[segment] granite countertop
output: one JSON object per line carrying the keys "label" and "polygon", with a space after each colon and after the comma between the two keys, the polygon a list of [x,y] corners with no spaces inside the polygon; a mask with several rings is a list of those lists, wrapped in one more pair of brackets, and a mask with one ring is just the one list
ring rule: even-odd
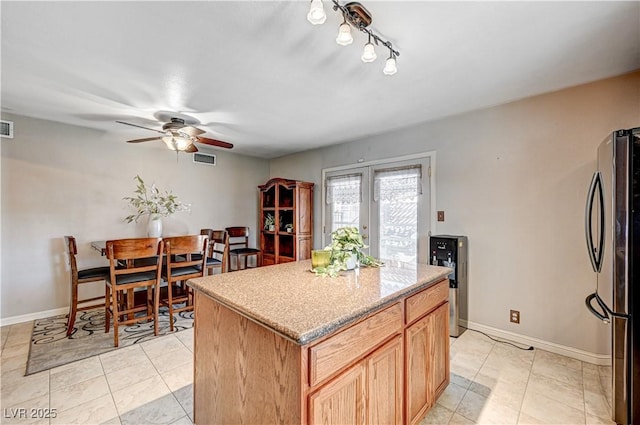
{"label": "granite countertop", "polygon": [[387,264],[379,268],[363,267],[356,271],[346,271],[339,278],[320,277],[310,271],[311,260],[300,261],[208,276],[189,280],[188,285],[254,321],[262,324],[300,345],[304,345],[391,303],[402,297],[439,281],[451,272],[449,268],[422,264],[400,265]]}

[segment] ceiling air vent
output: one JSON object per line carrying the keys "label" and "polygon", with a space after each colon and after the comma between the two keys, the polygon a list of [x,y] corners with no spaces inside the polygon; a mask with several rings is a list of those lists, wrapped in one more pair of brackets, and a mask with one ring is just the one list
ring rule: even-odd
{"label": "ceiling air vent", "polygon": [[215,166],[216,164],[216,155],[210,154],[198,153],[194,153],[193,158],[193,162],[203,164]]}
{"label": "ceiling air vent", "polygon": [[0,120],[0,137],[7,138],[13,138],[14,132],[14,123],[10,121]]}

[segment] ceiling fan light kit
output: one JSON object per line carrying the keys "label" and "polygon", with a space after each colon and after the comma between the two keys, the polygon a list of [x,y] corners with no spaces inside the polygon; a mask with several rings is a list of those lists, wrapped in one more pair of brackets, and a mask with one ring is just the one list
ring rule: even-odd
{"label": "ceiling fan light kit", "polygon": [[165,136],[161,138],[168,148],[175,151],[185,151],[188,147],[192,145],[192,143],[190,139],[185,138],[181,136]]}
{"label": "ceiling fan light kit", "polygon": [[[363,32],[368,34],[368,41],[364,46],[363,52],[361,58],[362,62],[369,63],[375,61],[377,57],[374,45],[382,45],[389,49],[389,57],[386,61],[383,71],[384,75],[393,75],[397,73],[397,68],[396,57],[399,56],[399,52],[393,48],[392,43],[383,39],[368,28],[372,21],[372,16],[364,6],[358,2],[350,2],[343,5],[339,4],[337,0],[332,0],[334,11],[340,11],[343,16],[343,22],[340,26],[336,40],[337,44],[344,46],[351,44],[354,41],[351,33],[351,26]],[[323,24],[326,20],[326,13],[325,13],[322,0],[311,0],[309,12],[306,18],[314,25]]]}

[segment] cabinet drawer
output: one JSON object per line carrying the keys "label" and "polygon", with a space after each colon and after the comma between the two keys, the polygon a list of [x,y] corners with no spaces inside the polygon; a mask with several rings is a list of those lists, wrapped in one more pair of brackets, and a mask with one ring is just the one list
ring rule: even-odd
{"label": "cabinet drawer", "polygon": [[313,386],[337,372],[354,361],[364,356],[387,338],[402,329],[402,316],[400,302],[392,306],[323,341],[309,349],[310,367],[310,385]]}
{"label": "cabinet drawer", "polygon": [[443,302],[448,301],[449,291],[449,283],[446,279],[413,295],[406,300],[406,305],[405,309],[406,313],[406,322],[407,324],[412,322],[433,309]]}

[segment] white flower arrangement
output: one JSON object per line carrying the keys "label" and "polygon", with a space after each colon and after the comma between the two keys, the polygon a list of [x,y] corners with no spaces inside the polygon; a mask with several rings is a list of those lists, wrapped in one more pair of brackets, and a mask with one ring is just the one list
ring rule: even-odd
{"label": "white flower arrangement", "polygon": [[123,199],[132,207],[138,211],[134,214],[130,215],[125,218],[126,223],[137,222],[142,215],[150,215],[154,214],[162,217],[166,217],[178,212],[186,211],[190,213],[190,204],[185,204],[177,200],[177,196],[168,191],[161,192],[153,183],[149,189],[142,178],[138,175],[133,179],[137,181],[137,186],[134,192],[136,195],[132,197],[124,197]]}

